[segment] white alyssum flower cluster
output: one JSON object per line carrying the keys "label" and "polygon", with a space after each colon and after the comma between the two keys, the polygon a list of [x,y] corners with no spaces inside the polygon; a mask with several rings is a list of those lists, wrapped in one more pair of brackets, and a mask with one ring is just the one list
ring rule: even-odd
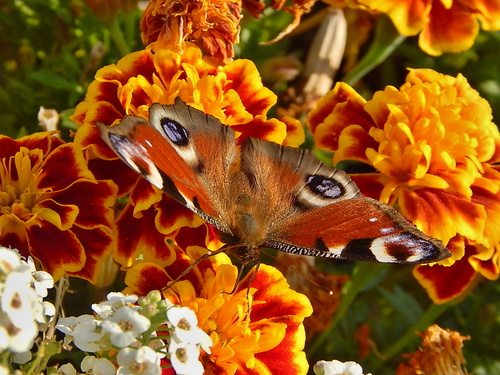
{"label": "white alyssum flower cluster", "polygon": [[34,262],[30,256],[26,261],[17,250],[0,246],[0,352],[12,352],[15,363],[23,363],[29,361],[31,357],[30,349],[33,347],[35,339],[38,335],[40,330],[44,330],[55,314],[55,306],[43,300],[54,285],[51,275],[46,272],[36,270]]}
{"label": "white alyssum flower cluster", "polygon": [[[362,366],[355,362],[351,361],[343,362],[336,360],[331,361],[319,361],[314,365],[313,370],[316,375],[363,375],[363,370]],[[365,375],[371,375],[370,373]]]}
{"label": "white alyssum flower cluster", "polygon": [[[162,299],[159,291],[152,291],[145,297],[115,293],[108,294],[107,301],[91,306],[95,314],[64,318],[59,319],[56,328],[65,334],[64,342],[67,347],[72,341],[78,349],[90,353],[98,353],[98,356],[90,355],[84,358],[80,366],[83,372],[105,375],[130,375],[134,374],[151,375],[161,375],[161,360],[165,357],[169,359],[176,374],[202,375],[205,370],[199,359],[201,349],[208,353],[213,344],[211,338],[199,328],[196,314],[190,309],[173,305],[170,301]],[[71,375],[73,371],[69,370],[63,374]],[[157,335],[165,330],[165,336]]]}

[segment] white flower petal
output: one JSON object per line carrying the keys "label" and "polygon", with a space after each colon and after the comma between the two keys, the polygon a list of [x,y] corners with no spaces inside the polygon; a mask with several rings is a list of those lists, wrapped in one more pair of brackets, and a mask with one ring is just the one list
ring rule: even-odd
{"label": "white flower petal", "polygon": [[82,370],[86,373],[91,373],[94,375],[114,375],[116,371],[115,367],[108,359],[104,358],[97,358],[93,356],[86,356],[82,361],[80,366]]}
{"label": "white flower petal", "polygon": [[173,367],[177,375],[201,375],[205,372],[202,364],[199,360],[200,351],[197,346],[193,344],[189,344],[182,342],[178,342],[174,340],[171,340],[168,350],[170,354],[170,360]]}
{"label": "white flower petal", "polygon": [[319,361],[314,365],[313,370],[316,375],[363,375],[363,369],[358,363],[351,361],[345,363],[337,360],[333,360],[331,361]]}
{"label": "white flower petal", "polygon": [[146,346],[142,346],[137,349],[129,348],[121,349],[116,356],[119,367],[116,373],[118,375],[140,374],[143,375],[160,375],[161,373],[160,360],[154,350]]}

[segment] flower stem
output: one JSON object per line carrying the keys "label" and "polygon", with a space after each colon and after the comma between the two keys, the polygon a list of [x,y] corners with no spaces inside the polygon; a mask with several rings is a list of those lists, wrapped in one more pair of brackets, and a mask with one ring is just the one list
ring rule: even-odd
{"label": "flower stem", "polygon": [[325,341],[332,337],[332,332],[340,321],[345,315],[357,296],[378,273],[381,272],[386,265],[377,263],[359,262],[354,272],[352,277],[346,285],[343,290],[341,302],[329,327],[329,328],[322,333],[314,340],[314,345],[307,351],[312,354],[325,345]]}
{"label": "flower stem", "polygon": [[123,33],[120,27],[120,24],[118,20],[118,17],[115,17],[109,26],[109,29],[110,35],[113,41],[117,47],[119,51],[123,56],[127,55],[130,51],[129,45],[128,45]]}
{"label": "flower stem", "polygon": [[351,86],[355,85],[356,83],[368,73],[382,63],[394,50],[398,46],[404,41],[406,37],[398,32],[389,18],[385,15],[381,15],[377,23],[375,31],[375,36],[373,42],[368,51],[353,69],[349,71],[342,80]]}

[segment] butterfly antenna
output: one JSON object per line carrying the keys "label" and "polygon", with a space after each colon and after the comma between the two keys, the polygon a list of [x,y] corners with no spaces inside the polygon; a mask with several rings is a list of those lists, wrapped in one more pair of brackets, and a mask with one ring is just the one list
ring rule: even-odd
{"label": "butterfly antenna", "polygon": [[278,263],[284,267],[293,271],[297,274],[302,277],[311,284],[319,288],[330,295],[330,296],[335,295],[333,291],[324,286],[319,284],[301,271],[286,263],[282,260],[275,256],[263,250],[262,250],[266,255],[273,259]]}

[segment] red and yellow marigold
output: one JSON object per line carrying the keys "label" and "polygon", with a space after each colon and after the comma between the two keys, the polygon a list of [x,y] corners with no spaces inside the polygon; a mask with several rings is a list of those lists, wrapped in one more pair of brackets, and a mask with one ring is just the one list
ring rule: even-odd
{"label": "red and yellow marigold", "polygon": [[16,140],[0,135],[0,245],[18,249],[23,256],[33,256],[56,280],[65,274],[80,277],[93,282],[97,281],[102,263],[112,250],[113,240],[112,232],[113,214],[112,208],[116,199],[116,187],[108,181],[98,181],[88,168],[83,154],[78,147],[70,143],[66,144],[49,131],[30,135]]}
{"label": "red and yellow marigold", "polygon": [[[234,287],[237,281],[237,268],[231,264],[228,257],[222,253],[203,260],[180,281],[175,282],[164,293],[173,303],[188,307],[196,312],[200,328],[210,335],[214,344],[211,348],[211,354],[201,353],[206,374],[307,374],[308,364],[304,353],[305,333],[302,320],[313,312],[307,297],[290,289],[283,275],[273,267],[260,265],[258,271],[250,270],[249,274]],[[183,260],[174,266],[163,268],[152,262],[139,261],[131,267],[127,274],[127,292],[145,295],[150,290],[163,288],[183,270],[185,265],[199,258],[207,250],[200,247],[188,247],[186,253],[179,249],[177,259]]]}
{"label": "red and yellow marigold", "polygon": [[375,93],[368,102],[346,84],[340,83],[326,96],[310,114],[308,121],[318,148],[334,152],[334,163],[346,160],[356,160],[373,166],[378,172],[352,176],[364,194],[393,205],[410,221],[423,231],[444,241],[453,253],[453,257],[435,266],[420,266],[415,269],[415,276],[426,288],[435,302],[443,302],[466,291],[478,274],[491,279],[499,278],[500,235],[498,231],[500,202],[500,174],[495,163],[500,160],[500,135],[494,123],[489,105],[468,83],[464,76],[449,77],[430,70],[410,70],[405,83],[398,89],[392,86]]}

